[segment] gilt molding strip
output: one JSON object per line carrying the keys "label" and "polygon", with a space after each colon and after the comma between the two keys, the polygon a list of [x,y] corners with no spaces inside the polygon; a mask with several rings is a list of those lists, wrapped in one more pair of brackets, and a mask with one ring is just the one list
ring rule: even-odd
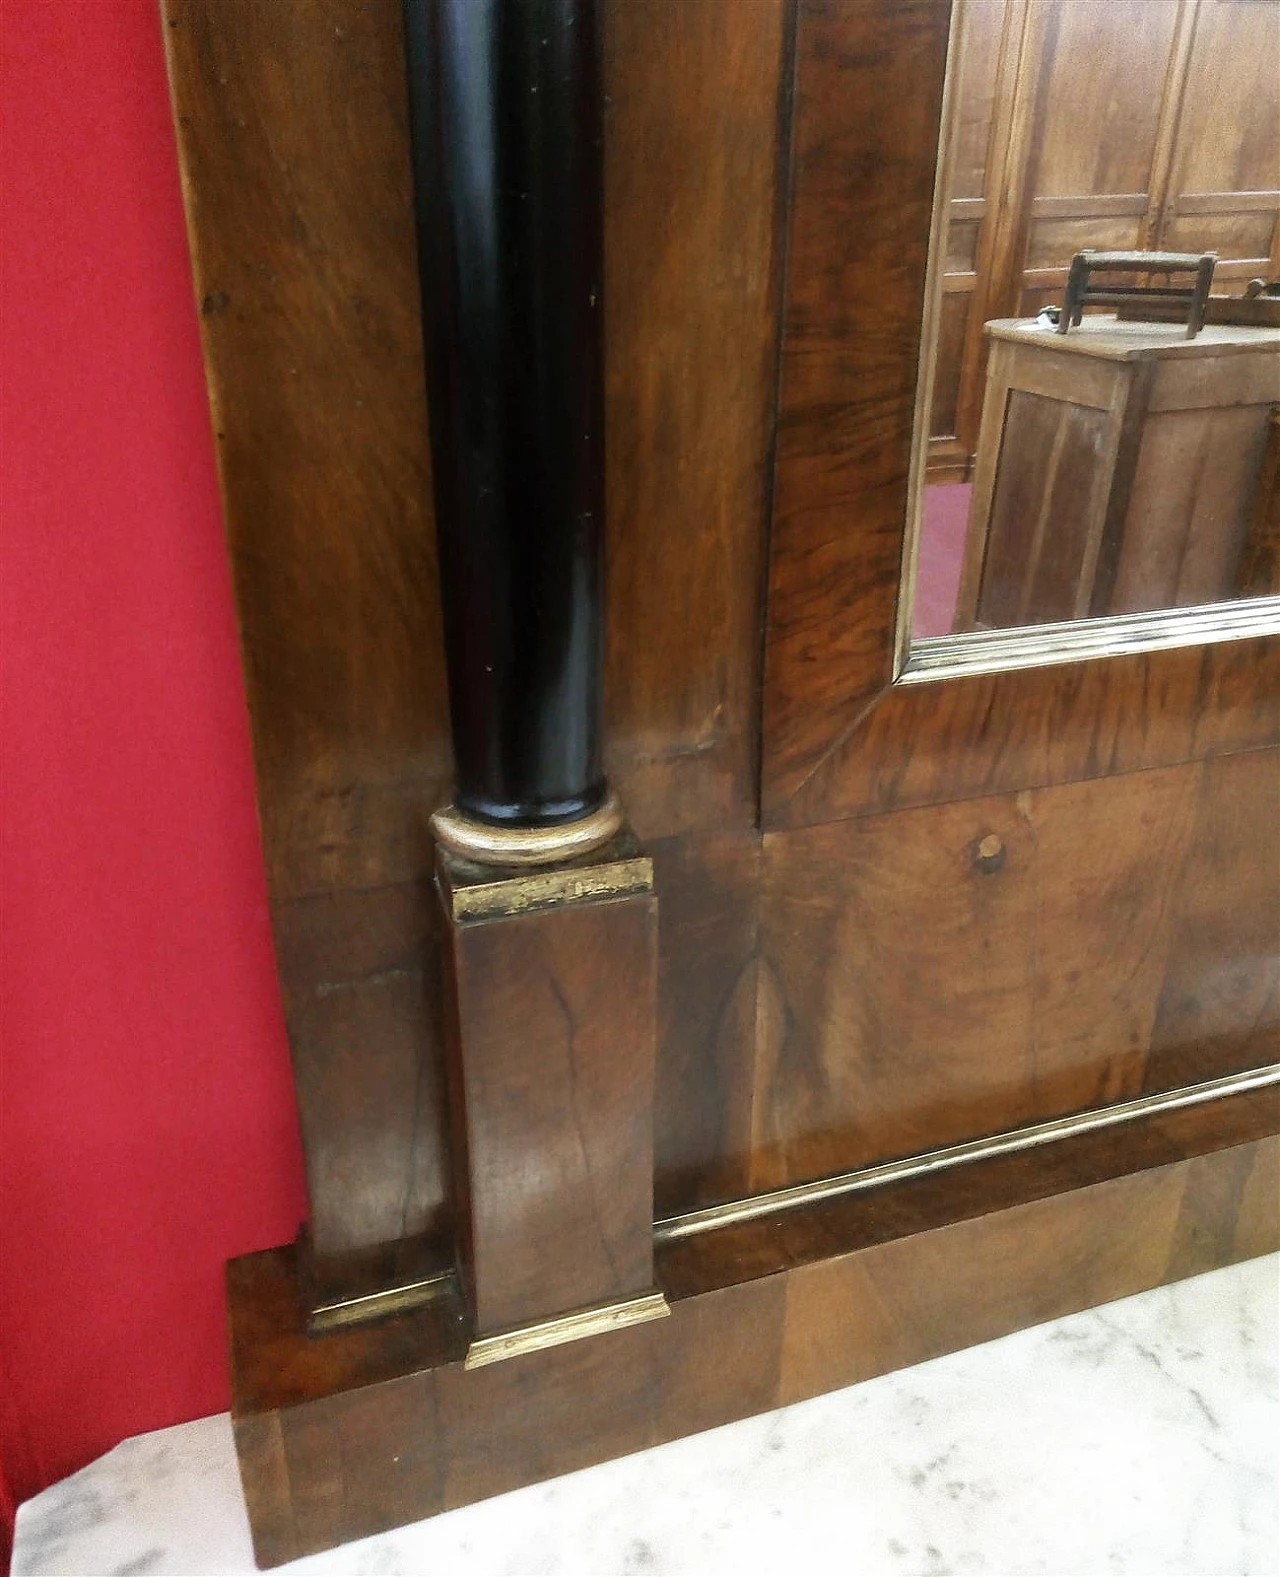
{"label": "gilt molding strip", "polygon": [[896,1160],[665,1218],[654,1223],[657,1242],[673,1241],[888,1184],[901,1182],[965,1164],[1034,1148],[1101,1129],[1280,1084],[1280,1064],[1273,1065],[1066,1116]]}

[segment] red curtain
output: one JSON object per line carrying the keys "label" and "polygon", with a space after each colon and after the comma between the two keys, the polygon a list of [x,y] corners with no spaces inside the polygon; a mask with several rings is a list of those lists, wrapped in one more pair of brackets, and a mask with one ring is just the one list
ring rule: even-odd
{"label": "red curtain", "polygon": [[3,836],[0,1001],[0,1444],[8,1499],[18,1502],[132,1434],[215,1411],[228,1405],[221,1266],[229,1256],[290,1239],[304,1210],[300,1150],[268,926],[243,694],[165,76],[158,0],[4,0],[3,17],[3,562]]}

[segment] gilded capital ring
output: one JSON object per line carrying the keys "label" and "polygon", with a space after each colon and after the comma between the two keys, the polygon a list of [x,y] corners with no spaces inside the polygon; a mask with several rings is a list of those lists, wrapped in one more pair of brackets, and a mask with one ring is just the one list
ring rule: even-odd
{"label": "gilded capital ring", "polygon": [[556,863],[586,854],[608,842],[619,830],[624,814],[619,796],[611,789],[599,809],[577,820],[546,827],[504,827],[483,823],[467,816],[451,805],[433,814],[430,824],[438,843],[451,854],[476,863],[488,865],[533,866]]}

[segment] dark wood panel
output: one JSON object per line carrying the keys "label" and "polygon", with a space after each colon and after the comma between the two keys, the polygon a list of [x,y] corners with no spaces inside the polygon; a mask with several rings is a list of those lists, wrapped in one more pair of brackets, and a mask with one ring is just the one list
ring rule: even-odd
{"label": "dark wood panel", "polygon": [[448,1188],[439,968],[430,884],[424,881],[371,890],[340,890],[276,905],[274,916],[280,976],[294,1055],[294,1076],[305,1140],[312,1246],[321,1260],[444,1229]]}
{"label": "dark wood panel", "polygon": [[780,272],[778,189],[785,103],[788,1],[610,0],[604,6],[606,53],[606,279],[609,626],[607,690],[608,760],[638,833],[646,842],[692,828],[747,827],[755,822],[761,596],[775,392]]}
{"label": "dark wood panel", "polygon": [[307,1160],[317,1277],[382,1277],[402,1235],[441,1227],[446,1190],[435,960],[426,917],[430,854],[424,816],[446,796],[450,767],[418,308],[399,7],[340,0],[283,5],[166,0],[163,13],[252,725],[264,849]]}
{"label": "dark wood panel", "polygon": [[802,0],[798,20],[793,183],[768,601],[762,794],[766,818],[774,817],[830,746],[832,730],[867,706],[890,679],[926,263],[949,17],[948,0],[870,0],[855,7],[832,0]]}
{"label": "dark wood panel", "polygon": [[1280,942],[1276,873],[1280,868],[1280,757],[1259,754],[829,825],[766,837],[762,907],[762,1004],[755,1086],[754,1186],[777,1186],[924,1150],[1255,1065],[1275,1054]]}
{"label": "dark wood panel", "polygon": [[1280,752],[1257,752],[1204,763],[1190,845],[1172,892],[1174,920],[1165,980],[1159,999],[1148,1060],[1146,1087],[1164,1089],[1238,1068],[1280,1060]]}
{"label": "dark wood panel", "polygon": [[[1094,1188],[1117,1176],[1144,1176],[1196,1153],[1197,1159],[1226,1150],[1236,1151],[1280,1125],[1280,1097],[1273,1086],[1201,1107],[1150,1116],[1113,1130],[1100,1130],[1064,1141],[905,1180],[894,1185],[842,1195],[772,1216],[722,1225],[712,1233],[660,1243],[658,1259],[661,1282],[673,1299],[696,1296],[710,1285],[746,1281],[795,1268],[815,1266],[834,1257],[915,1239],[940,1227],[970,1223],[1016,1203],[1023,1206],[1057,1202],[1057,1196]],[[1248,1163],[1228,1169],[1237,1182],[1238,1226],[1226,1228],[1229,1237],[1239,1232],[1241,1242],[1253,1241],[1278,1212],[1277,1199],[1257,1195],[1258,1173]],[[1261,1168],[1261,1183],[1268,1181],[1268,1163]]]}
{"label": "dark wood panel", "polygon": [[1268,1091],[1057,1146],[667,1245],[659,1252],[658,1275],[672,1300],[672,1318],[471,1371],[460,1367],[467,1337],[457,1303],[448,1297],[414,1314],[308,1342],[299,1327],[289,1250],[236,1260],[230,1268],[235,1423],[258,1560],[269,1564],[861,1379],[1021,1327],[1273,1248],[1280,1234],[1276,1207],[1277,1161],[1275,1093]]}
{"label": "dark wood panel", "polygon": [[466,1166],[466,1263],[470,1304],[481,1335],[577,1309],[641,1294],[652,1288],[653,1096],[656,989],[657,903],[651,895],[564,904],[538,912],[451,924],[454,1012],[458,1162]]}
{"label": "dark wood panel", "polygon": [[757,945],[760,863],[759,837],[729,835],[669,840],[653,846],[656,888],[660,895],[659,958],[659,1027],[654,1119],[655,1206],[660,1216],[743,1195],[750,1186],[752,1087],[757,996]]}
{"label": "dark wood panel", "polygon": [[1035,670],[978,675],[890,688],[880,705],[844,721],[809,778],[776,819],[778,824],[806,824],[912,805],[935,804],[996,792],[1100,778],[1271,745],[1280,740],[1280,639],[1262,638],[1085,662]]}
{"label": "dark wood panel", "polygon": [[422,813],[445,796],[449,759],[412,218],[400,9],[345,0],[264,6],[248,0],[166,0],[164,14],[197,287],[250,703],[266,857],[275,902],[338,886],[379,886],[415,878],[423,869]]}
{"label": "dark wood panel", "polygon": [[1239,590],[1241,596],[1280,595],[1280,411],[1274,411],[1269,424],[1259,473],[1257,493],[1241,559]]}

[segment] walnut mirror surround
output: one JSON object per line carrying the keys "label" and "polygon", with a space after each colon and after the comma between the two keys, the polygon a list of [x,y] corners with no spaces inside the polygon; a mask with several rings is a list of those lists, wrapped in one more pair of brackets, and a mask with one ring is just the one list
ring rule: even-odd
{"label": "walnut mirror surround", "polygon": [[898,641],[898,668],[907,679],[1253,636],[1280,630],[1280,60],[1280,0],[959,0],[953,11],[925,304]]}

